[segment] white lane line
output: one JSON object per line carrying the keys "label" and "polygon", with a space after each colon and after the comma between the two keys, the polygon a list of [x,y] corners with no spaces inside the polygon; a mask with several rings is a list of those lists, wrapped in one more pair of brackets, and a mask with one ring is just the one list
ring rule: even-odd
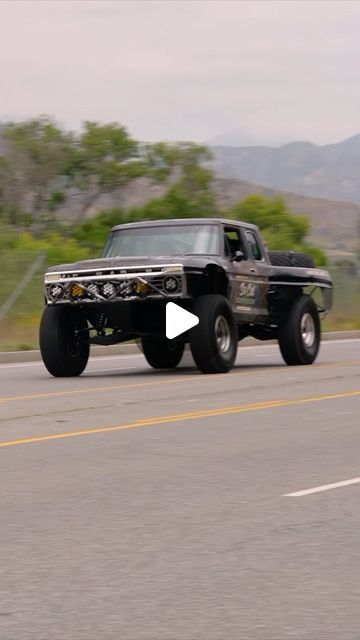
{"label": "white lane line", "polygon": [[266,354],[256,355],[253,357],[259,359],[266,358],[272,358],[277,355],[279,355],[279,354],[275,352],[271,354]]}
{"label": "white lane line", "polygon": [[329,490],[356,484],[360,483],[360,477],[356,477],[351,479],[334,483],[319,486],[304,490],[294,492],[285,494],[282,495],[285,497],[299,497],[321,492]]}
{"label": "white lane line", "polygon": [[334,344],[347,343],[360,342],[360,338],[346,338],[344,339],[337,339],[325,340],[322,342],[322,346],[326,345],[327,344]]}

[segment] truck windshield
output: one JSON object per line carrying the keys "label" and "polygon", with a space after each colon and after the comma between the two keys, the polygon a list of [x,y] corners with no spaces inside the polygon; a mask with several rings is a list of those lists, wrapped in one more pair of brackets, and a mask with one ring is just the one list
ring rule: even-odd
{"label": "truck windshield", "polygon": [[129,228],[125,228],[112,232],[103,251],[103,257],[168,256],[190,254],[196,254],[219,255],[219,231],[216,225],[186,225],[179,225]]}

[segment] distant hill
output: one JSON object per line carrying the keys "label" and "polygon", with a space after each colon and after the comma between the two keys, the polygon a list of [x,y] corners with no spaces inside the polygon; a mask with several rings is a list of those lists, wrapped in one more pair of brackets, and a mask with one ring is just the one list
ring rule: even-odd
{"label": "distant hill", "polygon": [[293,142],[280,147],[254,146],[241,147],[227,146],[212,146],[214,158],[212,165],[217,175],[224,177],[234,177],[275,189],[279,189],[303,194],[309,196],[360,203],[360,134],[338,143],[322,146],[318,146],[309,142]]}

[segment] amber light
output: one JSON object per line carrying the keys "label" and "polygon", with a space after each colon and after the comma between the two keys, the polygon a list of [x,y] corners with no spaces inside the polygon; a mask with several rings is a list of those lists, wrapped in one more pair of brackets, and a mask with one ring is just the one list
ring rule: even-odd
{"label": "amber light", "polygon": [[80,285],[74,284],[71,288],[71,295],[75,298],[80,298],[84,297],[85,293],[85,291]]}
{"label": "amber light", "polygon": [[140,295],[146,295],[149,293],[151,288],[149,286],[147,282],[144,282],[140,280],[139,280],[134,284],[134,288],[137,294]]}

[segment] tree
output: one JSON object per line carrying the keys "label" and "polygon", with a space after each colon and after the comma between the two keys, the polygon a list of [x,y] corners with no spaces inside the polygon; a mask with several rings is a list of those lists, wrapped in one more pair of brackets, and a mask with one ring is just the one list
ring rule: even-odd
{"label": "tree", "polygon": [[73,144],[72,135],[61,130],[51,118],[42,117],[19,123],[11,123],[6,126],[4,132],[5,139],[10,143],[10,151],[6,159],[7,181],[7,187],[4,191],[3,197],[5,206],[13,213],[23,210],[32,211],[37,218],[46,209],[52,197],[52,192],[59,189],[57,182],[63,176],[73,150]]}
{"label": "tree", "polygon": [[[14,223],[18,222],[22,211],[30,211],[36,220],[42,219],[46,223],[48,218],[66,201],[70,187],[77,187],[84,191],[83,205],[79,217],[83,217],[89,207],[101,194],[120,189],[136,178],[146,173],[145,161],[138,157],[138,143],[130,137],[126,129],[115,123],[103,125],[92,122],[86,122],[80,134],[64,131],[50,118],[42,117],[20,123],[11,123],[5,126],[4,134],[9,146],[9,152],[0,164],[0,201],[3,209]],[[6,172],[6,181],[2,178]]]}
{"label": "tree", "polygon": [[213,172],[203,166],[206,161],[210,160],[211,154],[205,146],[186,142],[171,144],[160,143],[153,145],[148,145],[146,161],[148,168],[148,174],[155,180],[168,182],[169,188],[164,198],[151,201],[144,207],[144,213],[147,219],[152,217],[167,218],[174,217],[178,218],[210,216],[215,215],[217,208],[214,194],[212,190]]}
{"label": "tree", "polygon": [[217,208],[214,195],[211,188],[213,173],[200,164],[211,157],[205,146],[189,143],[181,143],[169,144],[161,142],[145,146],[138,151],[143,163],[144,175],[154,181],[167,183],[169,188],[163,197],[153,199],[142,206],[132,208],[128,210],[118,207],[102,212],[90,220],[83,220],[73,231],[75,238],[84,246],[89,246],[94,254],[98,254],[104,245],[105,241],[110,229],[117,224],[136,221],[162,219],[211,216],[217,214]]}
{"label": "tree", "polygon": [[140,144],[130,136],[126,128],[116,123],[102,125],[95,122],[85,122],[83,131],[75,140],[75,147],[65,172],[71,184],[76,186],[85,192],[85,197],[76,222],[83,220],[89,208],[102,194],[116,192],[121,201],[121,191],[137,178],[145,177],[155,182],[164,182],[174,189],[172,196],[180,201],[192,197],[202,198],[203,208],[214,209],[214,200],[210,193],[211,172],[201,167],[202,162],[211,158],[206,147],[191,143],[177,143],[171,144],[162,142],[151,144]]}
{"label": "tree", "polygon": [[[141,152],[147,168],[147,177],[158,182],[167,182],[171,184],[186,176],[190,177],[191,173],[195,168],[199,168],[207,161],[211,159],[211,154],[209,150],[206,146],[190,142],[167,143],[163,142],[144,145]],[[210,170],[208,175],[212,177]]]}
{"label": "tree", "polygon": [[102,194],[115,192],[121,203],[122,191],[133,181],[145,176],[151,182],[164,183],[168,188],[168,202],[173,210],[177,209],[180,215],[189,215],[189,200],[194,200],[195,210],[215,211],[214,199],[211,193],[212,173],[203,167],[203,163],[211,157],[205,146],[189,143],[168,143],[140,144],[130,136],[126,128],[117,123],[101,124],[94,122],[85,122],[80,133],[73,133],[62,130],[52,119],[44,116],[19,123],[11,123],[5,126],[4,134],[8,147],[6,157],[0,159],[0,213],[14,224],[21,224],[24,220],[24,211],[32,215],[35,222],[41,221],[43,228],[54,223],[54,215],[61,205],[65,205],[71,189],[79,189],[81,205],[75,223],[83,220],[89,208]]}
{"label": "tree", "polygon": [[326,256],[322,250],[307,244],[306,238],[310,230],[310,224],[309,220],[306,216],[295,215],[291,214],[282,198],[278,197],[269,198],[259,195],[251,195],[236,205],[230,208],[224,215],[257,225],[261,230],[270,250],[293,250],[304,251],[312,255],[318,264],[322,265],[326,263]]}
{"label": "tree", "polygon": [[128,133],[124,127],[115,123],[103,125],[93,122],[85,122],[83,131],[75,142],[75,149],[66,168],[66,174],[72,183],[81,189],[86,191],[86,196],[78,218],[79,221],[84,217],[88,209],[102,193],[109,193],[125,187],[129,182],[147,173],[144,161],[138,157],[138,144]]}

